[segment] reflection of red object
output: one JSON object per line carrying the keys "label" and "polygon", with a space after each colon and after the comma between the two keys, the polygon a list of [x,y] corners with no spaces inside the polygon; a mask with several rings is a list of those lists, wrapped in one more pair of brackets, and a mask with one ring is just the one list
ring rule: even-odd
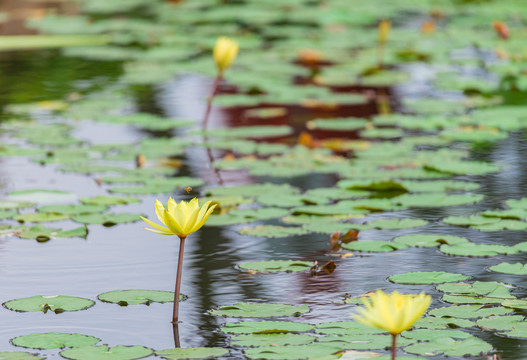
{"label": "reflection of red object", "polygon": [[493,21],[492,24],[493,27],[499,36],[503,39],[508,39],[509,37],[509,29],[505,22],[499,21]]}

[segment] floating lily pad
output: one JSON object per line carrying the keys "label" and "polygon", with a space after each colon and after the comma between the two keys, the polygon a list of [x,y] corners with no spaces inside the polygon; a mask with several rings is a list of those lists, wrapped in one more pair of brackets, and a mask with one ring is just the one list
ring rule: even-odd
{"label": "floating lily pad", "polygon": [[165,359],[203,359],[220,357],[228,354],[229,352],[227,349],[202,347],[195,348],[178,348],[162,350],[155,351],[155,355],[159,356]]}
{"label": "floating lily pad", "polygon": [[453,284],[444,284],[437,287],[438,290],[450,293],[443,296],[443,300],[450,303],[463,304],[489,304],[500,303],[507,299],[515,299],[515,297],[510,294],[510,290],[514,286],[496,282],[476,282],[472,284],[461,283]]}
{"label": "floating lily pad", "polygon": [[340,321],[338,322],[332,322],[320,323],[316,325],[316,332],[320,334],[333,335],[372,334],[376,334],[385,333],[384,330],[371,327],[356,321]]}
{"label": "floating lily pad", "polygon": [[8,200],[12,201],[33,203],[44,204],[51,204],[69,202],[76,200],[76,195],[69,192],[57,190],[33,189],[31,190],[27,190],[13,191],[8,194],[9,199]]}
{"label": "floating lily pad", "polygon": [[260,237],[274,238],[289,237],[289,236],[302,235],[306,234],[308,232],[306,230],[300,227],[287,227],[271,225],[259,225],[255,227],[244,227],[239,231],[241,234]]}
{"label": "floating lily pad", "polygon": [[501,303],[503,306],[512,308],[516,309],[527,310],[527,299],[509,299],[511,300],[506,300]]}
{"label": "floating lily pad", "polygon": [[[149,290],[117,290],[113,291],[107,292],[98,295],[98,299],[104,302],[113,303],[123,306],[142,304],[149,305],[154,302],[161,303],[172,302],[174,299],[174,293],[169,291]],[[180,295],[180,301],[184,300],[187,298],[183,295]]]}
{"label": "floating lily pad", "polygon": [[5,360],[41,360],[45,359],[45,357],[39,356],[34,354],[22,352],[0,352],[0,359]]}
{"label": "floating lily pad", "polygon": [[440,317],[450,317],[467,319],[478,318],[496,315],[503,315],[512,312],[512,310],[502,307],[484,307],[480,305],[460,305],[456,306],[451,306],[434,309],[429,312],[429,315]]}
{"label": "floating lily pad", "polygon": [[125,205],[135,203],[139,203],[140,201],[139,199],[131,197],[106,196],[98,196],[91,198],[82,198],[80,199],[83,204],[90,205],[100,205],[104,206],[121,205]]}
{"label": "floating lily pad", "polygon": [[113,213],[108,213],[104,214],[86,214],[74,216],[73,220],[80,223],[89,224],[98,224],[106,226],[112,226],[123,223],[135,222],[140,220],[140,214],[122,213],[117,214]]}
{"label": "floating lily pad", "polygon": [[448,337],[441,337],[430,340],[431,341],[410,345],[405,348],[406,352],[414,354],[432,356],[442,354],[446,356],[457,356],[476,355],[489,352],[493,349],[492,345],[478,338],[473,337],[463,340],[458,340]]}
{"label": "floating lily pad", "polygon": [[336,354],[341,348],[333,345],[314,343],[316,344],[283,346],[271,346],[246,349],[244,352],[246,357],[250,359],[288,359],[327,360],[335,359]]}
{"label": "floating lily pad", "polygon": [[486,257],[495,256],[499,254],[514,254],[520,251],[519,250],[511,246],[488,244],[460,243],[461,244],[449,245],[443,245],[440,247],[440,251],[448,255],[464,256],[477,257]]}
{"label": "floating lily pad", "polygon": [[287,333],[299,333],[308,331],[313,329],[315,327],[310,324],[288,321],[243,321],[236,323],[226,323],[222,330],[223,332],[238,334],[264,334]]}
{"label": "floating lily pad", "polygon": [[422,207],[435,207],[456,206],[477,203],[483,199],[483,195],[460,194],[456,194],[428,193],[422,194],[407,194],[394,198],[393,202],[397,205],[407,208]]}
{"label": "floating lily pad", "polygon": [[460,327],[470,327],[474,326],[474,322],[466,319],[439,317],[429,316],[425,316],[416,321],[414,325],[415,328],[436,330],[441,329],[448,329]]}
{"label": "floating lily pad", "polygon": [[18,213],[15,211],[4,211],[0,210],[0,220],[8,219],[13,217],[17,215]]}
{"label": "floating lily pad", "polygon": [[349,117],[351,118],[342,118],[322,119],[318,119],[312,120],[307,123],[307,128],[311,130],[316,129],[328,130],[337,131],[351,131],[358,130],[365,127],[368,122],[365,119]]}
{"label": "floating lily pad", "polygon": [[10,340],[13,345],[27,348],[42,349],[57,349],[90,346],[98,343],[101,339],[91,336],[74,333],[75,334],[63,333],[57,333],[54,332],[50,333],[38,333],[16,337]]}
{"label": "floating lily pad", "polygon": [[489,267],[490,268],[488,269],[496,272],[508,274],[523,275],[527,275],[527,266],[526,264],[518,263],[509,263],[505,262]]}
{"label": "floating lily pad", "polygon": [[286,333],[278,333],[276,334],[243,334],[231,337],[230,342],[236,346],[274,346],[297,345],[305,345],[314,342],[316,338],[312,336],[304,334]]}
{"label": "floating lily pad", "polygon": [[251,271],[264,272],[291,272],[302,271],[310,269],[314,264],[313,262],[304,261],[288,260],[270,260],[266,261],[261,261],[240,263],[238,266],[242,269]]}
{"label": "floating lily pad", "polygon": [[217,128],[213,130],[201,131],[193,131],[192,134],[205,135],[211,137],[236,138],[268,138],[286,136],[292,134],[292,127],[281,125],[279,126],[245,126],[226,128],[225,129]]}
{"label": "floating lily pad", "polygon": [[441,330],[419,329],[413,329],[415,330],[405,331],[401,334],[404,338],[416,340],[421,341],[429,341],[435,339],[435,338],[448,337],[455,339],[466,339],[474,337],[472,334],[459,330]]}
{"label": "floating lily pad", "polygon": [[26,213],[24,214],[20,214],[13,217],[13,219],[21,223],[25,223],[28,222],[32,223],[45,222],[53,222],[65,220],[70,219],[71,215],[66,214],[48,213]]}
{"label": "floating lily pad", "polygon": [[501,169],[499,167],[493,164],[489,163],[472,161],[443,161],[445,162],[431,164],[427,164],[424,169],[426,169],[448,174],[457,175],[483,175],[491,173],[497,172]]}
{"label": "floating lily pad", "polygon": [[30,208],[36,205],[32,202],[27,202],[0,200],[0,210],[6,210],[21,209]]}
{"label": "floating lily pad", "polygon": [[456,236],[451,235],[433,234],[412,234],[410,235],[405,235],[394,238],[393,242],[409,246],[422,247],[437,247],[443,244],[447,244],[452,245],[457,244],[461,244],[469,242],[467,238]]}
{"label": "floating lily pad", "polygon": [[36,209],[41,213],[52,213],[68,215],[73,215],[89,213],[97,213],[106,211],[107,207],[103,205],[46,205],[48,206],[43,206]]}
{"label": "floating lily pad", "polygon": [[404,249],[408,248],[408,246],[387,241],[356,241],[348,243],[342,244],[342,248],[348,250],[354,251],[373,252],[392,252],[397,250]]}
{"label": "floating lily pad", "polygon": [[[335,346],[339,346],[342,348],[358,350],[370,350],[383,349],[390,346],[392,341],[390,337],[384,334],[380,335],[370,334],[355,334],[349,335],[329,335],[325,337],[319,337],[318,342],[325,344],[330,344]],[[403,338],[398,338],[399,346],[405,346],[413,342]]]}
{"label": "floating lily pad", "polygon": [[239,302],[238,304],[232,305],[222,306],[218,309],[211,310],[210,313],[215,316],[232,317],[269,317],[299,315],[309,311],[309,307],[306,305],[301,305],[297,306],[282,304],[256,303]]}
{"label": "floating lily pad", "polygon": [[109,348],[106,344],[99,346],[92,346],[68,349],[61,351],[60,355],[66,359],[79,360],[98,360],[102,359],[115,360],[130,360],[143,358],[153,354],[153,350],[142,346],[126,346],[120,345]]}
{"label": "floating lily pad", "polygon": [[425,220],[419,219],[403,218],[405,219],[392,218],[394,219],[380,219],[371,221],[366,224],[370,227],[381,230],[390,230],[405,229],[419,227],[427,225],[429,223]]}
{"label": "floating lily pad", "polygon": [[75,311],[84,310],[91,307],[96,303],[93,301],[88,299],[77,297],[57,295],[55,296],[36,296],[11,300],[4,303],[3,306],[7,309],[19,312],[37,312],[41,311],[45,313],[51,311],[58,314],[67,311]]}
{"label": "floating lily pad", "polygon": [[488,329],[502,331],[509,330],[513,330],[515,327],[524,322],[524,317],[520,315],[510,315],[508,316],[492,316],[487,318],[481,319],[477,321],[477,325],[483,328]]}
{"label": "floating lily pad", "polygon": [[393,275],[389,277],[389,280],[395,283],[408,284],[438,284],[450,282],[461,281],[469,278],[469,276],[464,275],[455,273],[451,273],[440,271],[419,271],[415,272],[412,272]]}
{"label": "floating lily pad", "polygon": [[47,241],[53,238],[63,238],[78,237],[85,238],[88,233],[86,226],[83,226],[69,230],[54,229],[45,227],[41,225],[37,225],[31,227],[23,226],[13,229],[13,234],[21,238],[28,239],[35,239],[41,242]]}

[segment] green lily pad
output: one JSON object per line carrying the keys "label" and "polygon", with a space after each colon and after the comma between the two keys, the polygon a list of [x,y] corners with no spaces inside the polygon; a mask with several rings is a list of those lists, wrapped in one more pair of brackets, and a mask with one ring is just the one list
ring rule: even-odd
{"label": "green lily pad", "polygon": [[245,227],[240,230],[240,234],[254,236],[259,237],[276,238],[280,238],[292,236],[303,235],[307,233],[307,231],[300,227],[287,227],[271,225],[259,225],[255,227]]}
{"label": "green lily pad", "polygon": [[498,330],[498,331],[513,330],[515,327],[524,322],[524,317],[521,315],[510,315],[506,316],[492,316],[487,318],[481,319],[477,321],[477,325],[485,329]]}
{"label": "green lily pad", "polygon": [[456,206],[477,203],[483,199],[483,195],[461,194],[424,193],[422,194],[407,194],[397,197],[392,200],[395,204],[406,208],[435,207]]}
{"label": "green lily pad", "polygon": [[222,306],[218,309],[211,310],[210,313],[215,316],[232,317],[269,317],[299,315],[310,311],[308,305],[301,305],[297,306],[282,304],[256,303],[239,302],[238,304],[232,305]]}
{"label": "green lily pad", "polygon": [[262,183],[264,184],[255,184],[231,187],[222,187],[205,189],[204,192],[206,195],[217,196],[233,196],[256,197],[260,196],[264,193],[272,194],[278,196],[285,194],[298,194],[300,190],[288,184]]}
{"label": "green lily pad", "polygon": [[408,248],[408,246],[387,241],[356,241],[348,243],[342,244],[342,248],[348,250],[354,251],[373,252],[392,252],[397,250],[404,249]]}
{"label": "green lily pad", "polygon": [[263,272],[294,272],[307,270],[311,268],[314,264],[313,262],[304,261],[288,260],[268,260],[266,261],[247,262],[238,264],[241,269],[252,271]]}
{"label": "green lily pad", "polygon": [[421,341],[430,341],[436,339],[434,338],[449,337],[455,339],[466,339],[474,337],[472,334],[459,330],[440,330],[418,329],[413,329],[415,330],[405,331],[401,334],[404,338]]}
{"label": "green lily pad", "polygon": [[165,359],[201,359],[214,358],[224,356],[230,352],[226,349],[219,348],[197,347],[195,348],[179,348],[160,350],[156,351],[155,355],[159,356]]}
{"label": "green lily pad", "polygon": [[365,127],[368,122],[366,120],[359,118],[350,117],[346,118],[319,119],[309,121],[306,125],[308,129],[312,130],[316,129],[338,131],[352,131],[361,129]]}
{"label": "green lily pad", "polygon": [[502,302],[502,304],[503,306],[512,308],[516,309],[527,310],[527,299],[509,299],[511,300],[506,300]]}
{"label": "green lily pad", "polygon": [[406,347],[405,351],[409,353],[420,355],[433,356],[443,354],[446,356],[457,356],[476,355],[489,352],[493,349],[492,345],[478,338],[473,337],[463,340],[458,340],[448,337],[442,337],[429,340],[431,341],[411,345]]}
{"label": "green lily pad", "polygon": [[28,222],[32,223],[45,222],[53,222],[65,220],[70,219],[71,215],[66,214],[48,213],[26,213],[24,214],[20,214],[13,217],[13,219],[21,223],[25,223]]}
{"label": "green lily pad", "polygon": [[108,213],[104,214],[86,214],[74,216],[73,220],[80,223],[89,224],[98,224],[106,226],[112,226],[123,223],[135,222],[140,220],[140,214],[124,213],[114,214],[116,213]]}
{"label": "green lily pad", "polygon": [[404,193],[409,192],[409,189],[400,183],[392,180],[350,180],[346,179],[338,182],[337,186],[341,188],[353,190],[364,190],[380,192],[385,192]]}
{"label": "green lily pad", "polygon": [[3,303],[4,307],[10,310],[20,312],[42,312],[47,313],[49,310],[58,314],[67,311],[78,311],[87,309],[95,305],[94,301],[88,299],[77,297],[57,295],[55,296],[35,296],[11,300]]}
{"label": "green lily pad", "polygon": [[368,226],[375,229],[384,230],[392,230],[414,228],[424,226],[428,224],[427,220],[417,219],[405,218],[403,219],[393,218],[391,219],[380,219],[371,221],[367,223]]}
{"label": "green lily pad", "polygon": [[438,330],[441,329],[448,329],[460,327],[470,327],[474,326],[474,322],[466,319],[453,318],[449,318],[443,317],[443,318],[431,316],[425,316],[416,321],[414,325],[415,328],[422,329]]}
{"label": "green lily pad", "polygon": [[320,323],[316,325],[315,331],[320,334],[333,335],[341,335],[364,334],[376,334],[385,333],[385,331],[381,329],[374,328],[356,321],[340,321],[338,322],[332,322]]}
{"label": "green lily pad", "polygon": [[37,333],[16,337],[10,340],[13,345],[27,348],[42,349],[57,349],[90,346],[98,343],[101,339],[91,336],[74,333],[75,334],[63,333]]}
{"label": "green lily pad", "polygon": [[288,321],[244,321],[236,323],[226,323],[224,327],[221,330],[227,333],[242,334],[264,334],[287,333],[297,333],[306,332],[311,330],[315,327],[310,324]]}
{"label": "green lily pad", "polygon": [[514,254],[520,251],[519,250],[511,246],[488,244],[460,243],[461,244],[449,245],[443,245],[440,247],[440,251],[448,255],[464,256],[475,257],[488,257],[495,256],[501,254]]}
{"label": "green lily pad", "polygon": [[0,200],[0,210],[8,210],[21,209],[30,208],[36,205],[32,202],[16,201]]}
{"label": "green lily pad", "polygon": [[465,280],[470,277],[465,275],[455,273],[451,273],[440,271],[418,271],[416,272],[412,272],[393,275],[388,278],[391,282],[403,284],[438,284]]}
{"label": "green lily pad", "polygon": [[15,228],[13,232],[16,236],[26,239],[35,239],[41,242],[47,241],[53,238],[66,238],[75,237],[86,238],[88,231],[86,227],[87,226],[83,226],[69,230],[54,229],[45,227],[41,225],[37,225],[31,227],[23,226]]}
{"label": "green lily pad", "polygon": [[268,138],[286,136],[292,134],[292,128],[284,125],[274,126],[268,125],[270,126],[245,126],[226,128],[225,129],[217,128],[212,130],[200,131],[192,131],[191,134],[196,135],[202,135],[210,137],[235,138]]}
{"label": "green lily pad", "polygon": [[130,360],[143,358],[153,354],[153,350],[139,345],[133,346],[126,346],[120,345],[109,348],[106,344],[100,346],[93,346],[67,349],[60,352],[61,356],[67,359],[76,360],[100,360],[104,359],[113,360]]}
{"label": "green lily pad", "polygon": [[95,213],[107,211],[107,207],[103,205],[49,205],[43,206],[38,208],[37,211],[44,213],[52,213],[68,215],[72,215],[90,213]]}
{"label": "green lily pad", "polygon": [[8,219],[13,217],[17,215],[18,213],[15,211],[4,211],[0,210],[0,220]]}
{"label": "green lily pad", "polygon": [[297,345],[305,345],[314,342],[316,338],[312,336],[304,334],[286,333],[278,333],[276,334],[243,334],[231,337],[230,342],[235,346],[274,346]]}
{"label": "green lily pad", "polygon": [[478,318],[496,315],[503,315],[512,312],[512,310],[502,307],[484,307],[480,305],[459,305],[457,306],[450,306],[438,308],[434,309],[429,312],[429,315],[440,317],[450,317],[467,319]]}
{"label": "green lily pad", "polygon": [[32,203],[45,204],[49,204],[69,202],[76,200],[76,195],[69,192],[57,190],[36,189],[32,189],[28,190],[13,191],[7,194],[9,198],[8,200],[12,201]]}
{"label": "green lily pad", "polygon": [[463,304],[489,304],[500,303],[507,299],[515,299],[515,296],[510,294],[510,289],[514,287],[514,286],[503,283],[495,282],[478,282],[478,281],[471,284],[463,283],[445,284],[439,285],[436,289],[450,294],[443,295],[443,300],[450,303]]}
{"label": "green lily pad", "polygon": [[281,359],[285,360],[288,359],[327,360],[335,359],[336,353],[342,349],[338,346],[315,343],[314,344],[302,345],[280,346],[275,346],[252,348],[244,350],[245,356],[250,359]]}
{"label": "green lily pad", "polygon": [[489,270],[501,273],[519,275],[527,275],[527,266],[526,264],[518,263],[510,263],[505,262],[489,267]]}
{"label": "green lily pad", "polygon": [[[114,303],[123,306],[142,304],[149,305],[154,302],[161,303],[172,302],[174,299],[174,293],[169,291],[149,290],[117,290],[103,293],[97,296],[99,300],[110,303]],[[187,299],[184,295],[180,295],[180,301]]]}
{"label": "green lily pad", "polygon": [[[325,337],[319,337],[318,342],[325,344],[330,344],[335,346],[339,346],[342,348],[358,350],[373,350],[382,349],[391,346],[391,337],[386,334],[379,335],[369,334],[354,334],[348,335],[329,335]],[[412,342],[404,338],[399,338],[399,346],[404,346],[409,344]]]}
{"label": "green lily pad", "polygon": [[425,169],[430,170],[436,171],[442,173],[456,175],[483,175],[500,171],[500,167],[490,163],[471,161],[444,161],[440,163],[429,164],[425,165]]}
{"label": "green lily pad", "polygon": [[45,359],[45,357],[39,356],[34,354],[22,352],[0,352],[0,359],[5,360],[41,360]]}
{"label": "green lily pad", "polygon": [[140,200],[136,198],[130,197],[106,196],[96,196],[98,197],[86,198],[81,198],[80,200],[83,204],[90,205],[100,205],[104,206],[121,205],[125,205],[135,203],[140,203]]}
{"label": "green lily pad", "polygon": [[220,226],[246,223],[261,220],[266,220],[285,216],[289,214],[289,211],[279,208],[259,208],[255,209],[237,209],[229,211],[227,214],[215,215],[213,214],[206,223],[205,226]]}
{"label": "green lily pad", "polygon": [[409,246],[422,247],[437,247],[443,244],[455,245],[470,242],[467,238],[456,236],[451,235],[433,234],[412,234],[408,235],[405,235],[394,238],[393,242]]}

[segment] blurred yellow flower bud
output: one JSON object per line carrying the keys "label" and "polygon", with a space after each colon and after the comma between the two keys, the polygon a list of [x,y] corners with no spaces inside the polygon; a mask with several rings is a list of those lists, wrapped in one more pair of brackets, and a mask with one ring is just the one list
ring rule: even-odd
{"label": "blurred yellow flower bud", "polygon": [[226,37],[221,37],[217,39],[213,52],[213,57],[217,67],[218,67],[220,73],[223,73],[227,69],[228,69],[236,57],[239,49],[238,43],[233,40]]}
{"label": "blurred yellow flower bud", "polygon": [[387,42],[389,34],[391,28],[391,24],[389,20],[387,19],[382,19],[378,26],[378,40],[380,44],[384,44]]}

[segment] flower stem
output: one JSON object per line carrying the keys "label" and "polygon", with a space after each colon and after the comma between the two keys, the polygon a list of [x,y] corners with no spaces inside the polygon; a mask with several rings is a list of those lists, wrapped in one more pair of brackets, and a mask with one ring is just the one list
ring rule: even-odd
{"label": "flower stem", "polygon": [[210,114],[212,106],[213,99],[217,91],[220,81],[221,83],[222,77],[222,72],[218,72],[218,73],[213,83],[211,94],[209,98],[207,100],[207,107],[202,122],[202,130],[206,130],[208,125],[208,121]]}
{"label": "flower stem", "polygon": [[178,322],[178,313],[179,307],[180,289],[181,285],[182,267],[183,261],[184,245],[186,237],[180,237],[180,241],[179,256],[178,261],[177,274],[175,288],[174,301],[173,314],[173,318],[172,323],[177,324]]}
{"label": "flower stem", "polygon": [[396,359],[396,355],[397,351],[396,342],[397,334],[392,334],[392,349],[391,360],[395,360]]}

